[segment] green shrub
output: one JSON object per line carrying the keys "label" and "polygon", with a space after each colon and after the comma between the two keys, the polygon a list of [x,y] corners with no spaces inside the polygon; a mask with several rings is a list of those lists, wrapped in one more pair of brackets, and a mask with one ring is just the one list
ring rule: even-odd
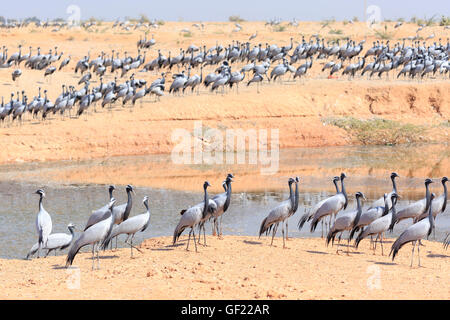
{"label": "green shrub", "polygon": [[422,135],[426,130],[421,126],[410,124],[405,124],[395,121],[378,118],[374,118],[366,120],[357,119],[352,117],[345,117],[343,118],[328,118],[322,120],[324,124],[336,126],[345,130],[354,136],[357,140],[366,145],[395,145],[400,144],[421,142],[425,140]]}
{"label": "green shrub", "polygon": [[277,26],[274,26],[273,31],[276,32],[284,32],[286,30],[286,26],[279,25],[275,25]]}
{"label": "green shrub", "polygon": [[339,29],[332,29],[328,32],[331,34],[342,35],[343,33],[343,31]]}
{"label": "green shrub", "polygon": [[450,16],[446,17],[447,16],[442,15],[439,21],[439,25],[442,26],[449,26],[450,24]]}
{"label": "green shrub", "polygon": [[246,20],[242,18],[238,15],[233,15],[231,16],[230,16],[228,20],[231,22],[239,22],[237,23],[243,22]]}

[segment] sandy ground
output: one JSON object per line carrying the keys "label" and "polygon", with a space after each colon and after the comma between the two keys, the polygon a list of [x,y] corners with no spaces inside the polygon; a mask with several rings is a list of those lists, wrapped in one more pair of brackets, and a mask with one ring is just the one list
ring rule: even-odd
{"label": "sandy ground", "polygon": [[199,246],[196,254],[191,240],[190,252],[185,251],[187,236],[183,235],[179,244],[172,248],[170,237],[148,239],[141,246],[142,253],[135,251],[131,260],[129,248],[101,254],[100,270],[91,271],[91,255],[88,251],[75,257],[74,268],[64,269],[65,256],[51,257],[29,261],[21,260],[0,260],[1,299],[449,299],[450,263],[449,252],[444,250],[441,243],[424,241],[425,246],[421,250],[421,268],[417,267],[417,255],[414,266],[410,268],[411,245],[405,245],[394,262],[387,256],[393,239],[388,239],[385,245],[385,256],[381,256],[378,245],[376,256],[369,248],[369,240],[363,240],[359,249],[348,256],[344,253],[336,254],[336,247],[326,247],[323,239],[290,239],[287,244],[288,248],[283,250],[281,238],[275,238],[274,246],[270,247],[270,238],[227,236],[222,240],[207,236],[208,247]]}
{"label": "sandy ground", "polygon": [[[233,90],[224,94],[213,94],[202,88],[199,95],[187,93],[184,97],[164,96],[159,103],[148,97],[133,108],[116,106],[112,111],[102,110],[98,105],[97,112],[78,119],[62,119],[56,114],[46,125],[26,117],[23,125],[0,129],[1,148],[0,163],[10,163],[26,161],[78,160],[125,155],[136,155],[162,153],[170,153],[176,143],[171,136],[173,129],[182,128],[192,133],[195,121],[201,121],[204,127],[217,128],[223,132],[227,129],[279,129],[280,148],[347,145],[360,143],[343,129],[332,126],[324,126],[322,120],[328,117],[353,116],[364,119],[376,117],[423,125],[427,130],[423,132],[424,140],[449,142],[449,126],[445,125],[450,117],[449,81],[439,76],[418,81],[389,78],[368,80],[364,77],[349,81],[346,77],[335,79],[326,79],[327,74],[320,71],[326,60],[316,60],[307,78],[293,82],[264,84],[259,95],[254,87],[241,86],[238,94]],[[24,89],[30,98],[37,93],[38,86],[48,90],[50,98],[54,100],[60,93],[62,84],[81,86],[77,84],[80,76],[73,73],[77,61],[89,53],[92,60],[103,51],[108,54],[114,49],[137,56],[136,41],[145,33],[141,30],[126,32],[110,29],[106,23],[89,31],[64,30],[57,32],[39,29],[7,31],[1,34],[0,39],[13,53],[19,43],[23,45],[23,52],[28,54],[28,46],[41,46],[43,53],[56,46],[67,55],[72,54],[72,62],[67,68],[57,72],[50,78],[43,79],[43,71],[30,70],[21,66],[24,73],[17,83],[13,83],[10,76],[12,69],[0,69],[0,94],[9,102],[10,93]],[[206,23],[205,31],[196,31],[191,23],[167,23],[154,33],[157,44],[147,52],[147,62],[157,56],[157,49],[161,49],[166,56],[170,50],[173,56],[191,44],[211,46],[217,42],[226,45],[233,40],[245,41],[256,29],[259,33],[255,43],[274,42],[281,46],[289,43],[290,36],[300,42],[300,36],[305,35],[306,39],[316,33],[329,39],[335,39],[320,23],[301,23],[298,28],[288,27],[284,32],[276,32],[258,22],[243,24],[245,32],[233,33],[233,23]],[[363,22],[352,25],[335,22],[332,27],[343,30],[341,37],[350,36],[356,40],[366,39],[365,51],[374,39],[373,32]],[[414,33],[417,27],[413,24],[406,24],[393,33],[392,43]],[[427,34],[433,32],[444,40],[449,36],[449,31],[437,26],[425,28]],[[151,82],[159,76],[158,72],[136,73],[136,77]],[[183,36],[179,31],[186,27],[192,29],[192,37]],[[97,75],[92,77],[92,86],[97,86],[99,82]],[[108,73],[103,82],[111,81],[114,76]],[[205,67],[204,76],[214,69]]]}

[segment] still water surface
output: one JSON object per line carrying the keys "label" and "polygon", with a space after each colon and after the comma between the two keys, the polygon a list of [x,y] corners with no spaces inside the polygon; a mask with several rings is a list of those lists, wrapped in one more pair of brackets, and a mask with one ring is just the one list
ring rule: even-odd
{"label": "still water surface", "polygon": [[[24,258],[31,247],[38,240],[35,225],[39,196],[33,193],[41,187],[43,183],[2,180],[0,186],[0,258]],[[67,226],[70,222],[74,223],[79,229],[83,229],[91,211],[101,207],[108,202],[107,185],[86,184],[60,185],[52,183],[45,186],[46,196],[43,207],[51,214],[53,225],[53,233],[60,232],[68,233]],[[201,202],[203,198],[202,192],[177,191],[168,189],[137,187],[131,215],[141,214],[145,211],[142,200],[146,194],[150,199],[151,221],[150,226],[145,232],[135,235],[136,243],[150,237],[171,236],[180,216],[180,210]],[[289,195],[287,185],[284,191],[272,191],[267,185],[267,191],[249,192],[234,192],[232,198],[230,207],[223,217],[223,234],[256,236],[261,222],[271,209],[281,201],[287,199]],[[325,159],[332,149],[340,151],[340,160],[333,165],[340,168],[348,168],[372,165],[389,161],[394,165],[403,159],[396,154],[395,159],[386,159],[386,155],[392,153],[378,147],[363,147],[361,148],[320,148],[316,148],[311,151],[298,151],[294,154],[302,153],[302,161],[310,167],[315,165],[324,168],[325,162],[317,158],[317,153],[322,153]],[[318,185],[311,187],[313,179],[309,178],[300,187],[300,203],[298,211],[289,221],[289,237],[317,237],[321,235],[320,224],[314,235],[309,232],[308,222],[300,232],[297,228],[297,223],[302,215],[314,204],[332,194],[332,188],[327,187],[327,191],[317,192]],[[358,187],[348,184],[349,200],[348,210],[353,210],[356,206],[354,199],[354,192],[363,191],[368,199],[364,206],[368,207],[373,200],[393,188],[387,177],[381,180],[368,176],[360,176],[353,181]],[[402,176],[400,185],[408,188],[404,195],[400,187],[401,199],[398,204],[399,210],[410,202],[424,197],[423,178]],[[448,155],[448,147],[438,154],[427,155],[417,150],[405,150],[409,158],[401,163],[402,168],[409,164],[409,170],[414,171],[415,166],[423,168],[424,159],[439,159]],[[446,213],[437,216],[436,225],[436,240],[442,240],[450,229],[450,206],[447,206]],[[116,185],[115,197],[118,204],[126,203],[125,187]],[[387,233],[388,237],[396,236],[411,224],[411,220],[402,222],[396,227],[393,235]],[[294,152],[292,150],[282,155],[282,165],[285,169],[294,160],[289,160]],[[442,187],[437,176],[432,190],[439,196],[442,192]],[[367,156],[370,152],[384,156],[375,158]],[[10,170],[11,166],[0,167],[0,171]],[[211,226],[207,223],[207,232],[211,234]],[[308,161],[308,155],[314,155],[314,160]],[[122,237],[119,241],[119,246],[124,246]],[[437,174],[444,174],[445,166]],[[86,166],[85,162],[79,166]]]}

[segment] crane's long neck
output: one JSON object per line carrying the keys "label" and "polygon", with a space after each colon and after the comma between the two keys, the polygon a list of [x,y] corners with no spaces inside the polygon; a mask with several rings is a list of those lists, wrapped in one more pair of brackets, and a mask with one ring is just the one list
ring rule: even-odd
{"label": "crane's long neck", "polygon": [[75,235],[74,230],[73,228],[69,228],[69,230],[71,234],[72,239],[73,239]]}
{"label": "crane's long neck", "polygon": [[202,216],[202,218],[205,218],[207,214],[207,211],[209,203],[209,199],[207,189],[205,186],[204,191],[204,206]]}
{"label": "crane's long neck", "polygon": [[360,196],[357,196],[356,200],[357,202],[357,212],[354,221],[353,226],[356,226],[358,223],[362,213],[361,198]]}
{"label": "crane's long neck", "polygon": [[43,206],[43,196],[41,193],[39,201],[39,209],[40,211],[44,209]]}
{"label": "crane's long neck", "polygon": [[337,181],[339,180],[333,180],[333,182],[335,186],[336,190],[336,194],[338,194],[340,192],[339,189],[338,182]]}
{"label": "crane's long neck", "polygon": [[423,212],[421,213],[423,213],[427,212],[430,206],[430,197],[431,197],[429,189],[429,184],[426,184],[426,206]]}
{"label": "crane's long neck", "polygon": [[146,223],[142,229],[141,228],[141,232],[145,231],[147,229],[150,222],[151,213],[150,212],[148,205],[148,200],[147,198],[144,202],[144,206],[145,206],[147,211],[146,212],[146,213],[148,216],[147,222]]}
{"label": "crane's long neck", "polygon": [[348,197],[346,192],[344,183],[344,179],[341,179],[341,191],[344,196],[345,200],[344,206],[344,210],[346,209],[348,202]]}
{"label": "crane's long neck", "polygon": [[384,206],[382,216],[384,216],[388,214],[389,212],[389,210],[388,197],[385,197],[384,202]]}
{"label": "crane's long neck", "polygon": [[113,189],[109,189],[109,194],[110,202],[112,200],[113,196]]}
{"label": "crane's long neck", "polygon": [[441,211],[443,213],[445,211],[448,197],[446,182],[445,180],[442,184],[443,184],[444,191],[443,195],[444,193],[444,200],[443,205]]}
{"label": "crane's long neck", "polygon": [[114,206],[113,204],[110,208],[110,214],[109,218],[110,220],[110,224],[107,235],[105,238],[105,239],[109,238],[110,235],[112,231],[113,227],[115,223],[116,218],[114,212]]}
{"label": "crane's long neck", "polygon": [[292,188],[292,183],[289,184],[290,194],[290,198],[291,208],[294,209],[295,205],[295,199],[294,192]]}
{"label": "crane's long neck", "polygon": [[146,208],[148,214],[150,214],[150,211],[148,205],[148,200],[146,200],[145,202],[144,200],[144,205]]}
{"label": "crane's long neck", "polygon": [[395,177],[392,177],[393,190],[395,194],[396,192],[397,194],[397,188],[396,184]]}
{"label": "crane's long neck", "polygon": [[428,211],[428,217],[430,225],[430,230],[429,228],[428,237],[431,233],[431,232],[435,226],[434,219],[432,212],[432,207],[431,202],[432,204],[432,199],[430,199],[430,201]]}
{"label": "crane's long neck", "polygon": [[296,182],[295,191],[295,200],[293,209],[293,213],[295,213],[297,211],[299,202],[299,197],[298,182]]}
{"label": "crane's long neck", "polygon": [[123,221],[127,220],[131,211],[132,205],[132,200],[131,191],[127,191],[127,197],[128,195],[127,203],[124,214],[123,219]]}
{"label": "crane's long neck", "polygon": [[224,206],[224,212],[226,211],[229,206],[231,199],[231,195],[232,191],[231,186],[231,182],[229,179],[226,184],[227,186],[227,191],[226,189],[227,196]]}
{"label": "crane's long neck", "polygon": [[396,206],[397,200],[398,199],[392,199],[392,204],[391,211],[392,215],[390,229],[393,229],[393,227],[397,219],[397,214],[395,206]]}

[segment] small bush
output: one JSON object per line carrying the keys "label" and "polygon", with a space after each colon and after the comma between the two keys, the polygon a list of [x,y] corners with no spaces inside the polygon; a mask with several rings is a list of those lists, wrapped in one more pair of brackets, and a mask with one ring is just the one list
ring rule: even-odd
{"label": "small bush", "polygon": [[428,18],[424,18],[425,22],[425,26],[431,26],[435,24],[435,15],[433,16],[432,17],[427,19]]}
{"label": "small bush", "polygon": [[343,33],[343,31],[339,29],[332,29],[328,32],[331,34],[342,35]]}
{"label": "small bush", "polygon": [[286,30],[286,26],[278,25],[277,25],[273,27],[273,31],[276,32],[284,32]]}
{"label": "small bush", "polygon": [[138,20],[142,23],[149,23],[150,21],[150,19],[144,14],[140,14],[140,19]]}
{"label": "small bush", "polygon": [[328,19],[324,20],[321,22],[322,28],[329,27],[333,22],[334,24],[335,20],[333,17],[332,19]]}
{"label": "small bush", "polygon": [[425,140],[422,135],[426,131],[423,127],[411,124],[403,124],[396,121],[375,118],[366,120],[362,120],[351,117],[345,117],[343,118],[328,118],[322,120],[324,124],[336,126],[345,130],[356,137],[362,144],[369,145],[395,145],[399,144],[423,142]]}
{"label": "small bush", "polygon": [[439,21],[439,25],[442,26],[449,26],[450,24],[450,16],[446,17],[447,16],[442,15]]}
{"label": "small bush", "polygon": [[433,26],[435,23],[435,19],[436,21],[435,15],[430,18],[427,18],[425,17],[422,19],[415,17],[414,16],[411,20],[411,22],[415,23],[420,26],[420,25],[429,26]]}
{"label": "small bush", "polygon": [[445,127],[449,127],[450,129],[450,121],[448,120],[446,121],[445,121],[441,123],[441,126]]}
{"label": "small bush", "polygon": [[230,16],[228,20],[231,22],[239,22],[237,23],[243,22],[246,20],[242,18],[238,15],[233,15],[231,16]]}
{"label": "small bush", "polygon": [[383,40],[387,40],[392,39],[393,33],[389,32],[388,33],[388,28],[386,24],[384,27],[384,30],[375,30],[374,32],[377,37],[383,39]]}

